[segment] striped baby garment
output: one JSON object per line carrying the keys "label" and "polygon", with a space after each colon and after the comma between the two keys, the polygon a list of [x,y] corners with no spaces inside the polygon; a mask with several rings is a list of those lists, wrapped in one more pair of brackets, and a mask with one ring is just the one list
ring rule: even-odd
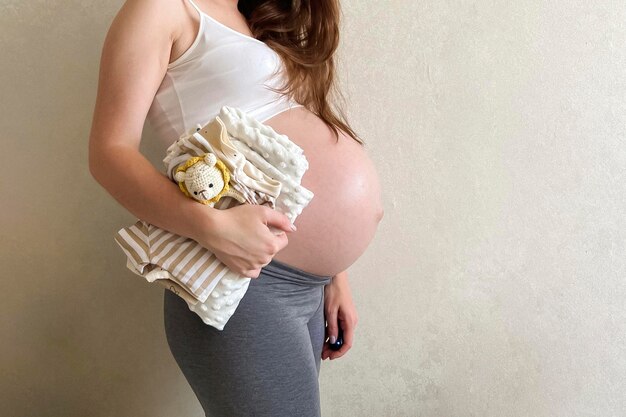
{"label": "striped baby garment", "polygon": [[[168,178],[172,179],[176,168],[190,157],[202,155],[207,152],[214,153],[228,168],[231,173],[229,185],[243,195],[247,203],[267,205],[285,214],[293,223],[302,210],[312,199],[314,193],[299,184],[308,164],[302,150],[284,135],[279,135],[270,127],[262,124],[237,108],[224,106],[216,117],[203,126],[198,125],[183,135],[167,149],[167,155],[163,160]],[[127,256],[127,268],[151,282],[157,282],[185,299],[190,309],[198,314],[204,322],[221,330],[247,290],[250,278],[241,276],[228,269],[213,253],[190,238],[177,235],[139,219],[135,224],[121,229],[116,233],[115,240]],[[218,209],[226,209],[240,203],[232,197],[222,197],[214,206]]]}

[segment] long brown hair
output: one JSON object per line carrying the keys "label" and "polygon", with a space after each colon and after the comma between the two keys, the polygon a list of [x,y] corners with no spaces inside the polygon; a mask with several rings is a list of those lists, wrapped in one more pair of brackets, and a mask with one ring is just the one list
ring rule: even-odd
{"label": "long brown hair", "polygon": [[338,0],[238,0],[238,9],[245,17],[254,37],[265,43],[279,55],[284,63],[285,81],[280,88],[272,90],[293,99],[321,118],[334,133],[338,142],[339,129],[362,145],[365,145],[348,123],[343,109],[334,102],[332,107],[328,97],[340,98],[346,102],[336,84],[334,55],[339,43],[340,6]]}

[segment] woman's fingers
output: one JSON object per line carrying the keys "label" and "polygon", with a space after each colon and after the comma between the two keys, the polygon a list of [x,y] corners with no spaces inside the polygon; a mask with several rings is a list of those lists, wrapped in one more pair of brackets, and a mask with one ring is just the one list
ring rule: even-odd
{"label": "woman's fingers", "polygon": [[264,208],[265,220],[268,227],[273,226],[278,229],[284,230],[286,232],[292,232],[296,230],[296,227],[291,222],[288,217],[284,214],[276,210],[266,206],[259,206]]}
{"label": "woman's fingers", "polygon": [[272,255],[272,257],[283,249],[288,245],[288,238],[286,233],[285,232],[281,232],[281,233],[275,235],[275,241],[277,245],[278,249]]}
{"label": "woman's fingers", "polygon": [[330,350],[329,345],[335,342],[338,334],[337,309],[335,308],[330,308],[325,311],[325,316],[327,324],[326,331],[326,337],[323,349],[322,356],[322,360],[328,358]]}
{"label": "woman's fingers", "polygon": [[[331,360],[342,357],[353,345],[354,336],[354,332],[356,325],[356,319],[348,318],[344,320],[338,319],[338,309],[330,309],[326,314],[327,325],[326,330],[326,335],[328,339],[325,341],[322,352],[322,360],[331,359]],[[330,344],[333,344],[336,340],[338,334],[339,326],[341,327],[342,331],[343,344],[339,350],[334,350],[330,349]]]}
{"label": "woman's fingers", "polygon": [[331,360],[342,357],[352,346],[353,342],[354,332],[354,325],[350,322],[345,322],[341,321],[341,326],[343,333],[343,344],[339,350],[335,351],[328,349],[328,355]]}

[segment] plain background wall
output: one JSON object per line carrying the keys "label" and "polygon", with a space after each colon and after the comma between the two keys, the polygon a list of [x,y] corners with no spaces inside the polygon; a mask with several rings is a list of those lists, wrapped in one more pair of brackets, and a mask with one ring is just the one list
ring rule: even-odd
{"label": "plain background wall", "polygon": [[[351,123],[367,142],[385,188],[385,214],[376,239],[349,273],[360,320],[353,349],[340,360],[322,362],[320,382],[324,416],[462,416],[605,417],[626,415],[626,218],[626,47],[626,5],[613,1],[365,1],[343,0],[343,35],[338,58]],[[4,271],[0,307],[0,414],[8,416],[151,416],[202,416],[202,410],[167,349],[162,322],[162,288],[147,284],[126,269],[123,254],[112,238],[115,231],[136,220],[88,175],[87,142],[95,96],[100,52],[105,33],[122,2],[2,0],[0,18],[0,131],[2,135],[2,206],[0,263]],[[146,129],[142,150],[155,162],[161,161]]]}

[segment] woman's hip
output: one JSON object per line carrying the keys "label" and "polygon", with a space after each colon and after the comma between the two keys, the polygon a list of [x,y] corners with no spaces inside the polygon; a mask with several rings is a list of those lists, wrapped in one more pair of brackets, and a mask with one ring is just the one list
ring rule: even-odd
{"label": "woman's hip", "polygon": [[251,410],[259,416],[281,416],[286,415],[317,416],[319,412],[319,389],[318,384],[320,335],[324,333],[323,306],[324,282],[300,272],[292,270],[285,264],[272,263],[261,270],[259,277],[251,280],[248,289],[234,313],[221,331],[204,323],[194,312],[190,311],[185,301],[169,290],[164,290],[164,324],[170,350],[205,411],[212,411],[217,415],[252,415]]}

